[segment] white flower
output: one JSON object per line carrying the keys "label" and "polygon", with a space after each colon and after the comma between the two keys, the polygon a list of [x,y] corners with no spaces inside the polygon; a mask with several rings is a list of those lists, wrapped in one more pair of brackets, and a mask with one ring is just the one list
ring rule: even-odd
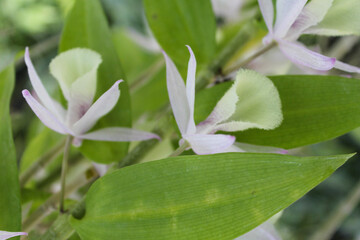
{"label": "white flower", "polygon": [[181,142],[186,141],[197,154],[210,154],[233,151],[242,151],[233,145],[235,141],[235,137],[230,135],[222,134],[214,134],[218,131],[224,131],[228,132],[243,131],[252,128],[256,128],[269,130],[278,127],[282,121],[281,103],[279,95],[276,88],[269,79],[253,71],[247,70],[240,70],[237,75],[235,82],[220,100],[206,120],[196,126],[194,118],[195,85],[196,63],[196,59],[189,45],[190,58],[188,68],[186,86],[176,67],[170,58],[164,53],[166,61],[166,71],[167,85],[170,101],[176,121],[182,136]]}
{"label": "white flower", "polygon": [[33,111],[44,124],[51,129],[61,134],[70,135],[74,136],[73,145],[80,146],[83,139],[105,141],[137,141],[150,139],[159,137],[154,134],[129,128],[115,127],[111,127],[98,130],[92,132],[88,132],[100,118],[107,114],[116,104],[120,96],[120,91],[118,86],[122,80],[116,81],[112,87],[101,96],[93,103],[96,90],[97,69],[102,61],[99,54],[88,49],[73,49],[63,53],[56,57],[50,64],[50,72],[57,80],[68,104],[66,110],[58,102],[51,98],[43,85],[34,68],[30,58],[28,48],[26,48],[25,59],[31,83],[41,103],[40,103],[32,96],[28,90],[23,90],[23,95],[29,105]]}
{"label": "white flower", "polygon": [[335,68],[345,71],[350,72],[360,73],[360,68],[346,64],[335,59],[317,53],[308,49],[299,42],[295,41],[304,33],[314,33],[313,27],[323,20],[326,14],[333,4],[333,0],[313,0],[308,3],[308,0],[276,0],[276,18],[274,26],[274,8],[272,0],[258,0],[261,11],[268,29],[269,33],[264,39],[264,43],[268,44],[273,41],[277,42],[280,49],[285,56],[290,59],[293,63],[322,71],[326,71]]}

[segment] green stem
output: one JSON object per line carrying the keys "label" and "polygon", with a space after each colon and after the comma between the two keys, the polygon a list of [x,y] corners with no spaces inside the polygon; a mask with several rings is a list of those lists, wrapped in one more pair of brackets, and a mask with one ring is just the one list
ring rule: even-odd
{"label": "green stem", "polygon": [[245,43],[249,41],[255,34],[255,21],[250,21],[245,24],[237,34],[230,42],[218,55],[215,60],[213,60],[211,64],[204,71],[200,72],[197,80],[196,89],[197,91],[205,88],[208,84],[212,83],[212,79],[216,73],[222,73],[221,69],[233,56],[238,50],[245,45]]}
{"label": "green stem", "polygon": [[177,148],[173,153],[169,155],[169,157],[173,157],[178,156],[184,152],[189,146],[190,148],[190,145],[186,142],[184,143]]}
{"label": "green stem", "polygon": [[277,45],[277,43],[275,42],[273,42],[256,52],[246,59],[242,61],[236,63],[224,70],[223,73],[225,76],[230,74],[245,66],[254,60],[268,51]]}
{"label": "green stem", "polygon": [[326,240],[331,238],[331,237],[345,219],[354,209],[359,203],[360,201],[360,181],[359,181],[348,196],[342,202],[336,209],[326,220],[320,227],[309,239],[312,240]]}
{"label": "green stem", "polygon": [[58,156],[60,155],[65,144],[65,141],[62,141],[56,145],[42,156],[23,173],[20,177],[20,187],[24,187],[29,180],[41,169],[54,160]]}
{"label": "green stem", "polygon": [[69,135],[68,134],[66,141],[64,151],[63,159],[62,163],[61,182],[60,201],[60,212],[63,213],[65,212],[64,206],[65,194],[66,180],[66,176],[68,165],[69,156],[73,137]]}
{"label": "green stem", "polygon": [[[26,219],[23,223],[23,230],[28,232],[34,228],[34,226],[55,209],[59,203],[61,194],[59,193],[55,193],[48,199]],[[91,176],[86,177],[85,178],[83,174],[81,175],[80,175],[75,179],[66,187],[66,191],[63,196],[67,196],[79,188],[93,181],[97,178],[97,174],[95,174]],[[87,168],[85,172],[89,172]]]}

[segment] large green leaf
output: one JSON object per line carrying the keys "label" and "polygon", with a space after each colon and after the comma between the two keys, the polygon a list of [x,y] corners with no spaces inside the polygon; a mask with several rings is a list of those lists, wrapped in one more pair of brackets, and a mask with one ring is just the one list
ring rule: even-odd
{"label": "large green leaf", "polygon": [[360,13],[359,15],[360,9],[360,0],[334,0],[332,7],[331,7],[323,20],[316,26],[309,30],[313,32],[324,35],[334,36],[349,35],[353,34],[356,35],[360,35]]}
{"label": "large green leaf", "polygon": [[210,60],[215,52],[216,48],[215,41],[215,34],[216,28],[215,19],[210,0],[144,0],[144,3],[146,16],[152,31],[161,46],[176,63],[183,66],[187,64],[189,56],[188,52],[186,50],[185,45],[190,45],[194,52],[199,64],[204,63]]}
{"label": "large green leaf", "polygon": [[80,220],[72,219],[72,224],[82,239],[90,240],[105,239],[216,239],[232,239],[246,232],[260,224],[276,213],[288,206],[329,176],[352,155],[347,155],[323,157],[299,157],[275,154],[235,153],[224,153],[226,154],[184,156],[135,165],[114,172],[98,180],[90,189],[86,198],[86,215]]}
{"label": "large green leaf", "polygon": [[0,230],[13,231],[19,231],[21,227],[21,211],[20,190],[18,178],[18,171],[15,152],[15,148],[12,135],[10,114],[9,109],[11,96],[14,86],[14,67],[11,65],[0,72],[0,172]]}
{"label": "large green leaf", "polygon": [[[116,53],[116,50],[113,44],[110,31],[104,14],[101,5],[98,0],[77,0],[72,9],[68,14],[65,24],[60,44],[60,52],[68,50],[72,48],[79,47],[89,48],[94,50],[101,54],[103,61],[99,68],[97,90],[97,97],[104,93],[117,80],[125,77],[121,67],[120,61]],[[127,153],[128,143],[101,142],[89,141],[84,141],[80,151],[94,161],[106,163],[119,160]],[[120,83],[121,96],[119,102],[111,112],[100,120],[95,127],[95,129],[103,127],[118,126],[131,126],[130,102],[127,82]]]}
{"label": "large green leaf", "polygon": [[[355,128],[360,126],[360,103],[359,99],[360,85],[360,80],[333,76],[278,76],[270,77],[278,89],[282,103],[282,107],[284,120],[280,126],[276,129],[267,131],[263,130],[249,130],[242,132],[230,133],[237,136],[237,141],[240,142],[284,148],[288,149],[316,143],[336,137],[350,131]],[[213,88],[201,92],[197,95],[196,110],[196,118],[197,122],[204,120],[209,114],[217,102],[229,87],[231,83],[217,85]]]}

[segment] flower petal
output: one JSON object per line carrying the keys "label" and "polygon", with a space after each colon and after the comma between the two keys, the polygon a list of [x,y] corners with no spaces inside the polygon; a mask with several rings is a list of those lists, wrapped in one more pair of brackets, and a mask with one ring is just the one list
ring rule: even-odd
{"label": "flower petal", "polygon": [[347,72],[355,73],[359,73],[360,75],[360,68],[358,67],[347,64],[340,61],[336,61],[335,64],[334,68]]}
{"label": "flower petal", "polygon": [[32,85],[36,93],[43,105],[59,118],[63,120],[64,120],[66,113],[65,109],[57,102],[50,97],[47,91],[41,81],[34,67],[30,58],[29,49],[30,48],[26,47],[25,52],[25,58],[24,56],[26,66],[27,66],[29,77]]}
{"label": "flower petal", "polygon": [[68,51],[62,53],[52,60],[49,67],[52,75],[56,78],[59,83],[63,93],[65,97],[69,102],[72,97],[79,95],[83,97],[89,98],[91,103],[96,91],[96,79],[97,71],[98,67],[102,61],[100,55],[92,50],[88,49],[75,48]]}
{"label": "flower petal", "polygon": [[276,12],[277,10],[276,17],[277,15],[274,30],[274,34],[276,38],[281,39],[285,37],[288,31],[291,26],[295,21],[303,9],[307,1],[308,0],[277,0],[276,5]]}
{"label": "flower petal", "polygon": [[180,131],[182,135],[187,133],[188,125],[190,118],[191,111],[186,91],[186,88],[183,80],[175,65],[165,52],[163,51],[164,56],[166,64],[166,77],[168,93],[170,101],[174,116]]}
{"label": "flower petal", "polygon": [[184,139],[189,142],[189,143],[191,147],[195,153],[201,155],[208,154],[212,154],[226,152],[226,148],[227,150],[235,141],[235,137],[230,135],[216,134],[192,134],[190,135],[184,135]]}
{"label": "flower petal", "polygon": [[82,134],[86,132],[93,127],[98,120],[99,119],[113,109],[113,108],[116,104],[120,96],[120,91],[118,87],[119,83],[123,80],[119,80],[115,82],[115,83],[110,89],[101,96],[99,98],[88,110],[73,126],[73,131],[78,134]]}
{"label": "flower petal", "polygon": [[331,58],[312,51],[308,49],[299,43],[298,42],[294,43],[289,42],[285,41],[280,41],[278,45],[280,49],[293,63],[306,66],[307,67],[322,71],[326,71],[331,69],[334,67],[336,60],[335,58]]}
{"label": "flower petal", "polygon": [[282,239],[276,230],[273,224],[272,225],[269,221],[264,223],[247,233],[235,239],[236,240],[280,240]]}
{"label": "flower petal", "polygon": [[283,154],[287,154],[288,152],[287,150],[279,148],[267,146],[263,146],[250,144],[235,142],[233,146],[235,146],[241,149],[246,152],[261,153],[274,153]]}
{"label": "flower petal", "polygon": [[322,21],[318,24],[306,30],[307,33],[314,34],[330,36],[334,36],[355,35],[360,36],[360,16],[359,12],[360,6],[360,0],[336,0],[331,7]]}
{"label": "flower petal", "polygon": [[274,13],[274,8],[272,0],[258,0],[259,6],[265,22],[266,24],[270,34],[274,33],[273,32]]}
{"label": "flower petal", "polygon": [[322,21],[325,16],[332,5],[333,1],[334,0],[312,0],[306,5],[301,13],[289,30],[289,31],[287,35],[287,39],[289,39],[296,40],[304,31],[310,27],[315,25]]}
{"label": "flower petal", "polygon": [[[214,127],[214,131],[222,130],[223,131],[242,131],[251,128],[272,129],[280,125],[282,121],[281,101],[277,90],[271,80],[256,72],[251,70],[240,70],[233,85],[219,102],[215,108],[226,108],[226,104],[219,104],[226,98],[229,93],[238,97],[238,100],[232,105],[228,104],[230,108],[234,108],[233,113],[226,120],[218,124]],[[226,101],[230,103],[230,99]]]}
{"label": "flower petal", "polygon": [[13,237],[25,235],[29,235],[25,232],[14,232],[0,231],[0,240],[5,240]]}
{"label": "flower petal", "polygon": [[190,46],[186,45],[190,53],[190,58],[188,64],[188,68],[186,84],[186,93],[189,105],[190,110],[190,114],[188,122],[187,129],[186,133],[188,134],[195,133],[196,130],[194,118],[194,114],[195,94],[195,86],[196,66],[196,59],[194,54]]}
{"label": "flower petal", "polygon": [[63,134],[69,134],[73,135],[69,129],[52,113],[38,102],[35,98],[33,98],[29,91],[25,89],[25,90],[22,91],[23,96],[33,111],[37,116],[43,123],[44,125],[57,132]]}
{"label": "flower petal", "polygon": [[140,141],[152,139],[161,139],[158,135],[148,132],[132,129],[128,128],[112,127],[110,128],[105,128],[85,134],[78,136],[80,137],[78,138],[91,140],[108,141],[123,142],[136,141]]}

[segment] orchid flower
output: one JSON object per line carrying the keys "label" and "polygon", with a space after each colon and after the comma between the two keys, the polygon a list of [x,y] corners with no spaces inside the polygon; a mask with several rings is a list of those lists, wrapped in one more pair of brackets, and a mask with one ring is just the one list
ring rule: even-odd
{"label": "orchid flower", "polygon": [[129,128],[115,127],[106,128],[98,130],[92,132],[88,132],[102,116],[106,115],[116,104],[120,96],[120,91],[118,86],[122,80],[117,80],[109,90],[108,90],[92,104],[96,90],[96,79],[98,67],[102,61],[99,54],[88,49],[73,49],[63,53],[56,57],[50,64],[50,72],[58,81],[63,94],[68,103],[68,110],[64,109],[61,104],[56,101],[49,95],[37,74],[30,58],[28,48],[26,48],[25,59],[31,83],[40,101],[39,103],[26,89],[22,91],[24,97],[33,111],[43,123],[46,126],[59,133],[74,136],[73,145],[80,146],[83,139],[105,141],[137,141],[150,139],[159,137],[154,134]]}
{"label": "orchid flower", "polygon": [[258,0],[260,8],[269,32],[267,36],[263,40],[264,44],[269,44],[273,41],[277,42],[278,45],[283,54],[293,62],[298,65],[302,65],[316,70],[325,71],[335,68],[348,72],[360,73],[360,68],[353,66],[347,64],[339,61],[334,58],[327,57],[308,49],[299,42],[295,41],[304,33],[312,33],[311,29],[320,22],[321,22],[332,5],[333,0],[313,0],[306,4],[308,0],[277,0],[276,5],[276,19],[274,25],[274,8],[272,0]]}
{"label": "orchid flower", "polygon": [[276,88],[269,79],[253,71],[247,70],[240,70],[237,75],[235,82],[220,100],[206,120],[196,126],[194,119],[195,86],[196,60],[194,54],[189,46],[190,58],[188,65],[186,87],[182,78],[175,65],[165,52],[167,85],[170,101],[176,121],[182,136],[180,143],[187,144],[191,147],[196,154],[211,154],[232,151],[242,151],[233,145],[235,141],[235,137],[230,135],[222,134],[214,134],[218,131],[224,131],[228,132],[243,131],[251,128],[268,129],[276,128],[282,121],[281,102]]}
{"label": "orchid flower", "polygon": [[25,232],[14,232],[0,231],[0,240],[5,240],[13,237],[25,235],[29,235]]}

